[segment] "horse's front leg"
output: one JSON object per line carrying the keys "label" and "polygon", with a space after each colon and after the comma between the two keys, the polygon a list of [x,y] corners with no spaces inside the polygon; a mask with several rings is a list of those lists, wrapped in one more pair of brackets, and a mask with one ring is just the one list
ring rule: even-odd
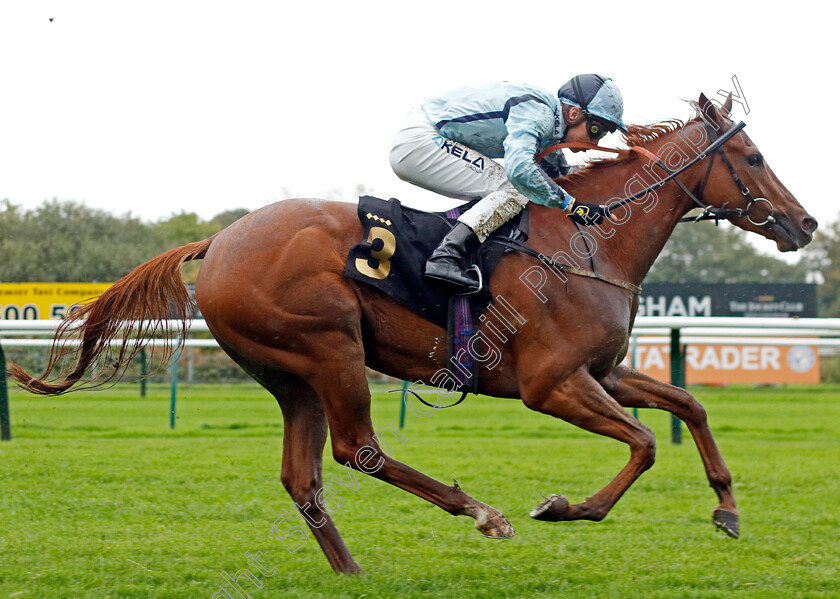
{"label": "horse's front leg", "polygon": [[631,454],[629,462],[608,485],[581,503],[570,505],[563,496],[552,495],[533,510],[530,515],[537,520],[555,521],[584,519],[597,521],[603,519],[623,494],[638,477],[655,462],[655,439],[653,433],[625,411],[583,367],[558,383],[552,376],[533,377],[523,389],[523,401],[529,408],[564,420],[588,431],[617,439],[629,445]]}
{"label": "horse's front leg", "polygon": [[617,366],[600,384],[617,402],[626,407],[649,408],[658,408],[669,412],[684,422],[692,435],[703,462],[710,485],[715,491],[721,504],[713,511],[713,523],[733,538],[739,538],[739,520],[733,492],[731,475],[717,447],[707,422],[706,413],[702,406],[693,396],[683,389],[658,381],[639,372],[624,366]]}

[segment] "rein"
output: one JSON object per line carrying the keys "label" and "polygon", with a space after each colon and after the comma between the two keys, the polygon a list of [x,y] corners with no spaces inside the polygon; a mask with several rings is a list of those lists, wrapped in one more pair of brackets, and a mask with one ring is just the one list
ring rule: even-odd
{"label": "rein", "polygon": [[[754,197],[738,175],[722,147],[747,125],[742,121],[719,136],[709,124],[705,122],[706,130],[713,141],[706,149],[673,172],[656,154],[640,146],[634,146],[629,149],[646,157],[666,173],[666,177],[640,191],[615,202],[605,207],[608,217],[611,210],[620,207],[657,189],[673,179],[680,188],[703,212],[699,216],[682,218],[678,222],[695,222],[714,219],[716,223],[722,218],[728,219],[745,216],[753,225],[762,226],[775,222],[772,212],[773,204],[764,197]],[[728,208],[726,204],[719,207],[709,205],[702,200],[703,194],[712,171],[717,153],[719,153],[740,193],[747,201],[746,208]],[[632,283],[568,265],[560,263],[525,244],[513,239],[492,235],[486,240],[536,258],[545,264],[565,273],[595,279],[626,290],[636,295],[641,295],[642,288]],[[696,195],[688,189],[678,176],[707,157],[711,158]],[[564,148],[569,148],[604,151],[619,154],[620,150],[585,143],[565,142],[550,146],[534,156],[537,164],[547,155]],[[759,202],[765,202],[771,211],[763,221],[757,223],[750,214],[750,207]],[[463,401],[468,392],[464,391],[458,400],[447,406],[432,405],[412,390],[407,390],[425,405],[434,408],[454,407]]]}
{"label": "rein", "polygon": [[[761,226],[775,222],[772,212],[773,206],[771,202],[763,197],[755,198],[736,172],[724,150],[723,144],[731,138],[730,131],[738,131],[746,125],[742,122],[727,131],[724,135],[716,139],[717,135],[713,128],[706,123],[706,129],[708,133],[715,141],[702,155],[711,154],[711,159],[696,196],[685,186],[679,178],[674,177],[675,181],[686,195],[699,207],[703,209],[703,213],[695,217],[684,217],[678,222],[697,222],[701,220],[715,220],[716,225],[720,218],[730,219],[745,216],[752,225]],[[729,171],[731,177],[741,193],[747,200],[746,208],[728,208],[726,203],[720,207],[713,207],[703,202],[702,197],[713,167],[718,152]],[[763,221],[758,222],[753,219],[750,213],[750,209],[756,202],[765,202],[771,210]],[[672,173],[660,158],[651,152],[643,148],[634,148],[652,159],[656,165],[667,173]]]}
{"label": "rein", "polygon": [[[640,146],[634,146],[629,149],[651,159],[654,164],[666,172],[667,176],[640,191],[606,206],[607,215],[613,210],[643,196],[670,181],[674,180],[680,188],[704,212],[698,216],[682,218],[679,222],[692,222],[713,219],[717,222],[722,218],[730,219],[744,216],[754,225],[761,226],[775,222],[772,213],[773,205],[764,197],[755,198],[740,178],[723,150],[723,145],[743,129],[747,125],[742,121],[730,128],[720,136],[706,123],[706,130],[713,141],[706,149],[685,164],[673,171],[654,153]],[[743,208],[728,208],[726,204],[720,207],[715,207],[703,202],[702,197],[718,152],[742,195],[747,199],[747,206]],[[491,235],[488,240],[537,258],[542,262],[563,272],[595,279],[629,291],[637,296],[643,291],[641,287],[632,283],[598,274],[594,272],[559,263],[535,250],[524,243]],[[696,195],[688,189],[678,176],[708,156],[712,156],[703,180]],[[569,148],[604,151],[619,154],[620,150],[603,147],[588,143],[565,142],[553,145],[543,150],[535,156],[535,162],[539,163],[545,156],[560,149]],[[750,208],[757,202],[765,202],[770,208],[770,214],[761,222],[754,221],[750,213]]]}
{"label": "rein", "polygon": [[[706,130],[713,141],[706,149],[675,171],[671,171],[657,155],[640,146],[634,146],[629,149],[652,159],[655,165],[667,173],[666,177],[635,193],[605,207],[608,213],[612,210],[639,198],[656,189],[673,179],[684,193],[704,212],[698,216],[681,218],[680,222],[694,222],[713,219],[717,222],[722,218],[728,219],[745,216],[753,225],[762,226],[775,222],[772,212],[773,207],[770,201],[762,197],[755,198],[740,178],[723,150],[723,145],[743,129],[747,125],[742,121],[719,136],[712,127],[706,124]],[[733,180],[741,193],[747,200],[747,206],[743,208],[728,208],[726,204],[720,207],[711,206],[701,200],[718,152],[727,167]],[[693,194],[678,177],[682,173],[710,155],[711,159],[697,195]],[[535,156],[535,161],[539,162],[548,154],[563,148],[593,149],[619,154],[619,150],[597,146],[592,144],[567,142],[548,147]],[[770,214],[762,221],[758,222],[752,219],[749,208],[760,202],[766,203],[770,209]]]}

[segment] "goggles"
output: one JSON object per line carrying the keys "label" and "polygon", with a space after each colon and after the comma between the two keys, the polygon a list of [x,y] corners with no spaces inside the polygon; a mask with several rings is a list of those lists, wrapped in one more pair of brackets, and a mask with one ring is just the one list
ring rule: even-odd
{"label": "goggles", "polygon": [[586,123],[587,133],[592,140],[599,141],[608,133],[616,132],[617,125],[594,116],[590,113],[586,112]]}

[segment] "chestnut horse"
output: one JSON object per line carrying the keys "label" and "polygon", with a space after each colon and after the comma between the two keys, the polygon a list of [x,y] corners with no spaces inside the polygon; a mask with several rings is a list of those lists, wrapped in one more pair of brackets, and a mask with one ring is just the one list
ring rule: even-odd
{"label": "chestnut horse", "polygon": [[[378,443],[370,417],[370,397],[365,366],[405,380],[440,383],[446,368],[445,332],[374,289],[342,275],[350,247],[363,235],[355,204],[301,199],[278,202],[249,214],[211,238],[171,250],[141,265],[65,322],[56,340],[81,332],[84,342],[72,352],[73,366],[54,383],[46,380],[65,347],[56,341],[45,376],[36,380],[14,364],[10,373],[26,390],[56,395],[78,384],[95,361],[104,380],[115,378],[142,344],[142,335],[171,333],[173,309],[179,316],[174,328],[187,327],[189,297],[179,275],[185,261],[204,259],[196,284],[196,301],[214,337],[231,358],[276,397],[284,417],[282,482],[305,517],[332,567],[339,572],[360,572],[327,511],[322,509],[322,455],[329,428],[334,459],[419,496],[452,514],[476,518],[476,528],[488,537],[510,538],[514,531],[501,512],[392,458]],[[551,495],[530,513],[540,521],[601,520],[636,479],[654,463],[655,441],[653,433],[623,408],[662,408],[684,421],[696,442],[709,482],[719,499],[712,521],[732,537],[740,533],[730,474],[708,428],[705,410],[686,390],[663,383],[622,365],[639,300],[638,288],[679,220],[697,204],[688,191],[737,226],[774,240],[779,251],[794,251],[810,242],[817,224],[773,174],[746,133],[738,132],[720,151],[702,156],[712,141],[711,130],[728,131],[731,100],[721,110],[701,94],[698,115],[687,123],[671,121],[650,127],[632,127],[626,141],[642,149],[597,162],[562,180],[563,187],[580,200],[601,203],[614,199],[613,220],[579,230],[561,211],[531,203],[529,245],[544,258],[513,251],[504,255],[490,281],[493,295],[510,310],[493,309],[494,319],[484,318],[478,332],[494,342],[499,354],[481,363],[480,394],[521,399],[525,406],[629,445],[630,459],[611,482],[581,503],[569,504],[563,496]],[[666,176],[649,161],[652,153],[672,168],[696,156],[701,159],[680,175],[618,208],[616,201]],[[576,272],[557,266],[560,262],[580,268]],[[380,262],[389,256],[383,247]]]}

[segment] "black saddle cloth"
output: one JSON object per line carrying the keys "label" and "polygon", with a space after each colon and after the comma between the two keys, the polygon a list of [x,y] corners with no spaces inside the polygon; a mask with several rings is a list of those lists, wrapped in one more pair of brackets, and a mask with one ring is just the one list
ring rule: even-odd
{"label": "black saddle cloth", "polygon": [[[363,240],[350,249],[344,272],[345,276],[375,287],[423,318],[446,329],[448,303],[453,294],[452,287],[424,279],[423,274],[425,263],[446,233],[453,227],[458,216],[476,202],[471,203],[445,213],[425,212],[402,206],[399,200],[393,198],[387,201],[370,196],[363,196],[359,198],[358,212],[364,231]],[[508,250],[503,245],[493,242],[493,238],[510,239],[522,242],[527,238],[527,208],[504,225],[468,256],[466,262],[477,265],[482,273],[485,288],[471,298],[471,309],[475,316],[492,301],[489,283],[492,273],[503,253]]]}

